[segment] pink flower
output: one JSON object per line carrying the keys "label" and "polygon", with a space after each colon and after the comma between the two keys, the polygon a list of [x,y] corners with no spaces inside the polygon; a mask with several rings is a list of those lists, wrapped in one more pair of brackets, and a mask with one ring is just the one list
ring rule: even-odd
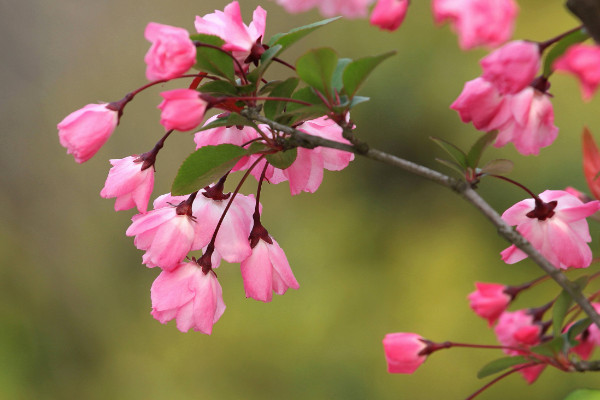
{"label": "pink flower", "polygon": [[419,366],[426,360],[426,356],[419,353],[428,346],[420,335],[413,333],[406,333],[396,333],[386,334],[383,340],[383,345],[389,373],[397,373],[410,374],[414,373]]}
{"label": "pink flower", "polygon": [[248,258],[241,262],[241,270],[246,296],[264,302],[270,302],[272,299],[272,292],[282,295],[286,292],[288,288],[299,289],[299,284],[294,276],[284,252],[276,241],[269,237],[272,243],[259,239],[257,245],[252,249],[252,253]]}
{"label": "pink flower", "polygon": [[116,197],[115,207],[115,211],[125,210],[136,207],[140,213],[146,213],[148,203],[154,184],[154,166],[141,170],[144,163],[138,156],[130,156],[122,159],[111,159],[110,162],[113,166],[110,170],[104,187],[99,194],[104,198],[112,198]]}
{"label": "pink flower", "polygon": [[371,25],[377,26],[385,30],[394,31],[400,27],[405,17],[409,3],[409,0],[378,0],[376,5],[371,14],[370,21]]}
{"label": "pink flower", "polygon": [[[588,341],[589,341],[595,345],[600,347],[600,328],[593,323],[589,326],[588,331],[589,332]],[[592,303],[592,305],[598,314],[599,312],[600,314],[600,303]]]}
{"label": "pink flower", "polygon": [[146,54],[144,60],[147,65],[146,74],[147,80],[158,80],[175,78],[187,72],[196,62],[196,49],[186,29],[150,22],[145,29],[145,38],[152,43],[151,47]]}
{"label": "pink flower", "polygon": [[287,12],[294,13],[303,12],[317,6],[323,16],[330,17],[341,15],[347,18],[359,18],[367,16],[367,7],[375,1],[373,0],[292,0],[277,0],[277,3],[283,6]]}
{"label": "pink flower", "polygon": [[243,22],[241,15],[240,7],[238,1],[233,1],[226,6],[223,12],[218,10],[211,14],[208,14],[203,17],[196,16],[195,26],[198,33],[217,36],[225,41],[223,48],[224,50],[231,51],[236,59],[243,63],[247,57],[251,54],[253,47],[259,43],[264,36],[267,12],[259,6],[254,11],[253,16],[253,20],[247,27]]}
{"label": "pink flower", "polygon": [[134,243],[137,248],[146,252],[143,256],[143,263],[152,268],[158,266],[164,270],[171,271],[184,259],[189,252],[201,248],[194,246],[195,232],[195,224],[188,206],[185,202],[176,207],[168,205],[162,208],[155,209],[145,214],[140,214],[133,216],[132,223],[126,232],[126,236],[135,236]]}
{"label": "pink flower", "polygon": [[582,135],[583,165],[584,174],[589,188],[592,194],[596,199],[600,199],[600,180],[599,176],[600,170],[600,151],[589,129],[585,128]]}
{"label": "pink flower", "polygon": [[[535,382],[541,373],[542,373],[546,366],[546,364],[538,364],[540,365],[536,365],[519,370],[519,372],[527,382],[529,384],[531,384]],[[517,366],[514,367],[518,367],[518,364]]]}
{"label": "pink flower", "polygon": [[493,84],[502,94],[513,94],[518,92],[529,86],[536,76],[541,64],[539,47],[536,43],[524,41],[512,41],[489,54],[479,62],[484,71],[482,77]]}
{"label": "pink flower", "polygon": [[161,116],[160,123],[164,126],[166,130],[175,129],[181,131],[185,131],[193,129],[201,123],[208,105],[206,101],[202,99],[197,91],[189,89],[175,89],[160,93],[164,99],[157,108],[161,109]]}
{"label": "pink flower", "polygon": [[[549,207],[545,216],[536,217],[532,212],[539,209],[536,205],[534,199],[526,199],[514,205],[503,213],[502,218],[510,225],[516,225],[519,232],[550,262],[558,268],[581,268],[588,267],[592,260],[592,253],[587,243],[591,241],[588,225],[585,218],[600,210],[600,201],[592,201],[584,204],[574,196],[564,191],[558,191],[547,190],[540,194],[539,198]],[[525,259],[527,255],[513,244],[501,253],[503,260],[509,265]]]}
{"label": "pink flower", "polygon": [[498,284],[476,282],[476,291],[468,295],[470,306],[477,315],[488,320],[490,328],[498,318],[506,309],[512,298],[505,292],[506,286]]}
{"label": "pink flower", "polygon": [[478,46],[484,46],[495,47],[507,41],[512,35],[518,8],[514,0],[433,0],[432,4],[435,21],[439,24],[449,20],[453,29],[458,34],[460,46],[464,51]]}
{"label": "pink flower", "polygon": [[90,159],[102,146],[106,142],[113,132],[118,124],[119,118],[117,111],[109,108],[107,104],[89,104],[80,109],[73,112],[66,117],[57,125],[59,138],[61,145],[68,149],[67,154],[73,154],[76,162],[82,163]]}
{"label": "pink flower", "polygon": [[465,83],[463,90],[457,99],[451,104],[450,108],[457,111],[462,121],[466,123],[472,122],[476,129],[487,132],[497,129],[507,121],[509,116],[509,109],[504,107],[504,103],[505,99],[491,83],[480,77]]}
{"label": "pink flower", "polygon": [[[514,312],[507,312],[502,313],[494,330],[497,337],[498,342],[507,347],[528,347],[533,346],[539,343],[542,331],[540,325],[535,323],[532,315],[523,310],[519,310]],[[504,349],[505,354],[516,355],[520,354],[519,350],[511,349]]]}
{"label": "pink flower", "polygon": [[210,335],[212,331],[213,324],[217,322],[226,308],[222,296],[222,289],[213,271],[204,274],[201,267],[193,262],[179,264],[173,271],[162,271],[151,287],[152,316],[163,324],[175,318],[177,327],[181,332],[186,332],[192,329]]}
{"label": "pink flower", "polygon": [[600,84],[600,46],[580,44],[575,44],[568,49],[565,53],[554,62],[553,67],[556,71],[559,71],[573,74],[579,79],[584,100],[589,101]]}

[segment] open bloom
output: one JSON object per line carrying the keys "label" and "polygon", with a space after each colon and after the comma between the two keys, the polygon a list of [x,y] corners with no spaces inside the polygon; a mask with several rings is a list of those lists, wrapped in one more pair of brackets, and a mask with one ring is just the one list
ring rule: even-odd
{"label": "open bloom", "polygon": [[272,300],[272,292],[282,295],[286,292],[288,288],[298,289],[299,285],[291,269],[285,254],[277,242],[273,239],[269,238],[272,242],[271,244],[260,238],[248,258],[241,262],[241,270],[246,296],[260,301],[269,302]]}
{"label": "open bloom", "polygon": [[[522,310],[511,312],[506,311],[502,313],[494,330],[498,340],[503,346],[519,348],[520,347],[528,347],[533,346],[539,343],[542,330],[539,324],[535,323],[533,316]],[[515,349],[503,349],[505,353],[511,355],[518,355],[519,351]]]}
{"label": "open bloom", "polygon": [[466,82],[460,95],[449,107],[457,111],[462,121],[466,123],[472,122],[476,129],[487,132],[497,129],[507,121],[509,114],[508,109],[504,107],[504,98],[494,86],[491,82],[480,77],[473,80]]}
{"label": "open bloom", "polygon": [[88,104],[82,108],[73,112],[66,117],[57,125],[59,138],[61,145],[67,149],[67,153],[73,155],[76,162],[82,163],[90,159],[102,146],[108,139],[114,131],[119,121],[118,111],[108,108],[108,104]]}
{"label": "open bloom", "polygon": [[418,367],[426,360],[426,356],[418,354],[428,346],[421,336],[414,333],[396,333],[386,334],[383,340],[384,351],[388,367],[388,372],[395,373],[411,374],[415,372]]}
{"label": "open bloom", "polygon": [[433,12],[436,23],[440,24],[448,20],[459,37],[459,44],[463,51],[478,46],[495,47],[507,41],[512,35],[518,10],[516,3],[512,0],[433,0],[432,4]]}
{"label": "open bloom", "polygon": [[158,106],[161,111],[161,116],[160,123],[168,130],[173,129],[181,131],[185,131],[193,129],[201,123],[208,105],[207,101],[201,98],[197,91],[189,89],[175,89],[160,93],[164,100]]}
{"label": "open bloom", "polygon": [[579,79],[584,100],[589,101],[600,84],[600,46],[594,45],[576,44],[570,47],[567,51],[554,62],[553,67],[556,71],[565,72],[573,74]]}
{"label": "open bloom", "polygon": [[407,9],[409,4],[409,0],[378,0],[378,1],[372,12],[370,19],[371,25],[377,26],[384,30],[395,31],[401,25],[406,15]]}
{"label": "open bloom", "polygon": [[99,194],[104,198],[116,198],[115,207],[115,211],[126,210],[136,207],[140,213],[146,213],[148,203],[154,184],[154,166],[142,170],[143,162],[138,156],[130,156],[122,159],[111,159],[110,162],[113,166],[110,170],[104,187]]}
{"label": "open bloom", "polygon": [[489,326],[491,326],[506,309],[511,300],[510,296],[504,292],[506,286],[498,284],[476,282],[476,291],[469,294],[468,298],[470,302],[470,306],[477,315],[488,320]]}
{"label": "open bloom", "polygon": [[204,274],[200,266],[193,262],[179,264],[173,271],[162,271],[151,287],[152,316],[163,324],[175,318],[177,327],[182,332],[186,332],[192,329],[210,335],[212,331],[213,324],[217,322],[226,308],[222,296],[222,289],[213,271]]}
{"label": "open bloom", "polygon": [[283,6],[287,12],[294,13],[303,12],[317,6],[323,16],[330,17],[341,15],[347,18],[359,18],[367,16],[368,6],[374,2],[374,0],[277,0],[277,3]]}
{"label": "open bloom", "polygon": [[480,64],[483,69],[482,77],[493,84],[502,94],[513,94],[522,90],[530,84],[536,76],[541,64],[539,47],[536,43],[518,40],[510,42],[489,54],[480,61]]}
{"label": "open bloom", "polygon": [[[584,204],[574,196],[564,191],[556,190],[547,190],[540,194],[539,198],[546,203],[556,202],[554,207],[543,220],[536,217],[527,216],[537,208],[534,199],[523,200],[511,207],[502,214],[502,218],[510,225],[516,225],[519,232],[547,259],[558,268],[566,269],[570,267],[577,268],[588,267],[592,260],[592,253],[587,243],[591,241],[588,225],[585,218],[600,210],[600,202],[596,200]],[[515,246],[511,245],[501,253],[502,259],[510,265],[526,258],[526,254]]]}
{"label": "open bloom", "polygon": [[149,80],[171,79],[180,76],[190,69],[195,64],[196,58],[196,49],[189,36],[186,29],[150,22],[145,29],[145,38],[152,43],[151,47],[146,54],[144,60],[147,64],[146,75]]}
{"label": "open bloom", "polygon": [[195,26],[198,33],[218,36],[225,41],[223,49],[231,52],[242,64],[251,53],[254,46],[259,44],[264,35],[266,22],[266,11],[259,6],[254,11],[253,16],[253,20],[247,27],[243,22],[241,15],[240,7],[238,1],[233,1],[226,6],[223,11],[215,10],[213,14],[208,14],[203,17],[197,16],[195,22]]}

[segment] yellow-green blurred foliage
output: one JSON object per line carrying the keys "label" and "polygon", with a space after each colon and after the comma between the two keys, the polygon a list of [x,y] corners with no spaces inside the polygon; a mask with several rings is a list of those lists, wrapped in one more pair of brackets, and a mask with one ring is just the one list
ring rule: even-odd
{"label": "yellow-green blurred foliage", "polygon": [[[0,201],[0,399],[462,399],[486,382],[474,377],[479,368],[502,353],[459,349],[436,353],[413,377],[387,374],[381,342],[386,332],[413,331],[431,339],[495,344],[494,334],[469,310],[466,298],[476,280],[516,284],[541,275],[529,260],[508,267],[497,255],[506,246],[489,223],[462,200],[444,188],[369,160],[357,159],[344,172],[326,174],[318,193],[290,197],[286,184],[264,187],[264,224],[284,248],[301,287],[265,304],[245,298],[238,265],[223,265],[219,270],[227,310],[210,337],[197,333],[179,333],[173,323],[161,325],[150,316],[149,287],[159,271],[141,266],[141,253],[124,234],[133,211],[114,213],[112,201],[98,197],[109,167],[108,160],[149,150],[164,131],[158,123],[158,93],[173,84],[147,91],[129,105],[116,133],[91,161],[78,166],[58,143],[55,125],[69,113],[88,103],[119,100],[125,93],[145,83],[143,57],[149,45],[142,35],[149,20],[193,29],[193,18],[224,7],[225,1],[45,0],[0,1],[1,90]],[[359,136],[373,146],[439,169],[433,158],[443,156],[427,137],[434,134],[466,148],[479,134],[448,108],[466,81],[480,74],[478,60],[485,51],[461,52],[450,29],[433,25],[428,1],[414,1],[404,25],[395,33],[385,33],[369,26],[366,20],[336,22],[316,32],[284,56],[291,63],[309,47],[332,46],[341,56],[355,58],[395,49],[399,53],[380,67],[361,91],[373,101],[359,106],[353,114]],[[520,157],[511,146],[490,150],[485,158],[512,158],[517,166],[511,176],[538,192],[571,186],[586,189],[581,171],[580,132],[584,123],[600,136],[599,99],[583,104],[575,79],[565,76],[552,77],[558,140],[538,156]],[[534,386],[529,387],[515,375],[486,392],[481,399],[562,399],[573,387],[600,387],[597,374],[567,374],[548,369]],[[559,1],[522,1],[516,37],[544,40],[576,25]],[[190,133],[181,133],[168,141],[158,160],[155,196],[167,192],[180,160],[194,149]],[[271,0],[262,4],[268,11],[267,36],[320,19],[316,12],[288,16]],[[484,181],[479,190],[499,212],[525,197],[523,192],[501,181]],[[517,307],[538,306],[560,292],[550,281],[519,300]],[[246,19],[259,2],[241,1]],[[593,228],[593,251],[598,252],[598,229]]]}

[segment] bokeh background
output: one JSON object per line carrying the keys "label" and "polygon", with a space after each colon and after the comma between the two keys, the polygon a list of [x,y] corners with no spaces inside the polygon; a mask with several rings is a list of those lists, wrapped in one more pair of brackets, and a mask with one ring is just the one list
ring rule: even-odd
{"label": "bokeh background", "polygon": [[[142,34],[148,21],[193,29],[193,18],[223,8],[226,1],[43,0],[0,0],[0,127],[0,255],[0,398],[5,399],[428,399],[460,399],[485,384],[474,377],[479,368],[502,353],[461,349],[436,353],[412,376],[387,374],[381,340],[387,332],[412,331],[436,341],[495,343],[493,332],[469,310],[466,298],[475,280],[517,284],[541,275],[529,260],[508,267],[497,255],[506,245],[491,225],[465,202],[444,188],[369,160],[357,159],[343,172],[327,174],[318,192],[291,197],[285,184],[266,187],[263,193],[264,223],[285,250],[301,287],[266,304],[245,298],[238,265],[224,265],[219,269],[227,310],[210,337],[196,332],[180,333],[172,323],[161,325],[150,316],[149,287],[159,271],[141,266],[141,253],[124,234],[133,211],[114,213],[113,201],[99,198],[109,166],[108,160],[149,150],[164,132],[159,123],[159,92],[175,85],[148,90],[129,105],[116,133],[91,161],[78,166],[59,144],[55,126],[64,116],[88,103],[116,100],[145,82],[143,57],[149,46]],[[356,108],[357,133],[372,146],[442,170],[433,158],[444,156],[427,137],[434,134],[467,148],[479,134],[448,108],[466,82],[481,73],[477,62],[486,51],[461,52],[449,27],[434,27],[428,1],[414,1],[402,29],[390,34],[369,26],[366,20],[336,22],[312,34],[284,55],[291,62],[310,47],[331,46],[343,57],[355,58],[396,49],[399,53],[380,67],[361,91],[373,100]],[[581,170],[580,135],[584,123],[600,136],[599,99],[583,104],[574,78],[558,75],[552,79],[558,139],[538,156],[521,157],[511,147],[491,150],[485,158],[512,158],[517,166],[511,176],[538,192],[570,186],[586,189]],[[548,368],[533,387],[516,375],[488,390],[481,399],[531,398],[560,399],[576,387],[600,388],[597,374],[565,374]],[[557,1],[523,0],[515,37],[544,40],[578,24]],[[169,140],[159,159],[155,196],[167,192],[180,160],[194,149],[191,134],[182,132]],[[261,3],[268,12],[267,36],[323,18],[315,12],[288,16],[272,1]],[[483,181],[480,191],[499,212],[526,196],[516,188],[499,181]],[[550,281],[521,297],[515,307],[538,306],[560,292]],[[242,0],[241,5],[247,21],[258,2]],[[593,250],[598,251],[598,229],[593,227]]]}

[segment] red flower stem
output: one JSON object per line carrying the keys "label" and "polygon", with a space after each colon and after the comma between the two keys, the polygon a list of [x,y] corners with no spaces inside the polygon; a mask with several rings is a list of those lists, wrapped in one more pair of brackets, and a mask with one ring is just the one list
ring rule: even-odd
{"label": "red flower stem", "polygon": [[307,102],[295,99],[279,97],[263,97],[247,96],[245,97],[219,97],[214,99],[215,103],[225,102],[229,100],[244,101],[250,100],[279,101],[291,102],[308,106],[311,106],[312,104]]}
{"label": "red flower stem", "polygon": [[535,194],[526,187],[523,185],[509,178],[499,175],[490,174],[489,176],[497,178],[506,181],[515,185],[519,187],[528,193],[536,202],[536,204],[543,201]]}
{"label": "red flower stem", "polygon": [[482,387],[474,393],[464,400],[471,400],[493,385],[494,384],[512,374],[522,369],[537,365],[537,363],[533,362],[532,363],[524,364],[518,367],[516,367],[505,373],[497,377]]}
{"label": "red flower stem", "polygon": [[260,215],[259,204],[262,186],[262,184],[265,179],[266,172],[268,165],[269,167],[269,162],[267,161],[262,171],[259,181],[256,194],[256,202],[254,216],[255,221],[260,219]]}
{"label": "red flower stem", "polygon": [[540,54],[544,52],[548,47],[559,41],[565,37],[575,32],[584,28],[584,25],[579,25],[581,26],[576,27],[561,34],[555,37],[543,42],[539,42],[538,44],[540,52]]}
{"label": "red flower stem", "polygon": [[197,74],[189,74],[183,75],[173,78],[164,79],[153,81],[129,93],[126,97],[129,96],[133,97],[138,94],[142,91],[156,85],[168,82],[172,80],[184,78],[195,78],[192,84],[199,78],[201,79],[208,76],[206,73],[202,72]]}
{"label": "red flower stem", "polygon": [[238,70],[239,70],[244,84],[248,84],[248,81],[246,75],[242,66],[238,60],[229,52],[217,46],[204,43],[197,41],[193,42],[196,47],[202,47],[211,48],[219,51],[225,54],[231,58],[234,62],[238,68]]}
{"label": "red flower stem", "polygon": [[472,348],[481,349],[508,350],[515,350],[521,353],[527,350],[522,348],[517,347],[494,345],[481,345],[477,344],[461,343],[447,341],[442,343],[433,343],[433,345],[428,344],[428,348],[432,348],[431,352],[443,349],[448,349],[454,347]]}
{"label": "red flower stem", "polygon": [[273,60],[293,70],[294,71],[296,71],[296,68],[290,64],[283,60],[277,57],[274,57]]}

